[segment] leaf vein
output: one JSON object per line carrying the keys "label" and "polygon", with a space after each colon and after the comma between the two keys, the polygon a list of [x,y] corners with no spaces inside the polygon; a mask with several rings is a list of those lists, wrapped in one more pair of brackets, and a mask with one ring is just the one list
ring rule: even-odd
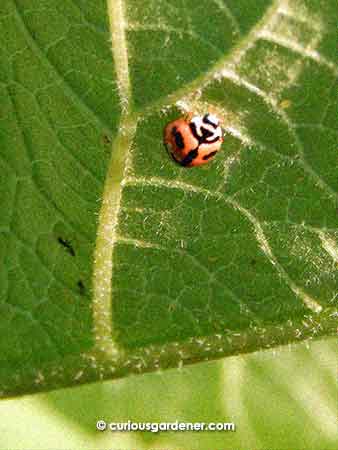
{"label": "leaf vein", "polygon": [[105,130],[111,130],[111,127],[105,123],[102,118],[97,115],[84,101],[71,85],[69,85],[54,64],[49,60],[47,56],[43,51],[38,45],[36,41],[33,37],[23,18],[18,6],[16,0],[12,0],[13,4],[15,8],[15,16],[20,29],[21,30],[29,45],[32,50],[43,64],[50,70],[51,70],[58,79],[62,85],[64,89],[67,94],[74,102],[85,114],[90,116],[99,126]]}
{"label": "leaf vein", "polygon": [[151,177],[147,178],[137,177],[129,177],[125,182],[125,184],[132,185],[151,185],[173,189],[180,189],[185,192],[203,194],[214,198],[219,201],[220,200],[230,205],[248,219],[254,229],[256,239],[260,245],[260,247],[267,258],[287,284],[292,291],[304,304],[306,306],[314,312],[318,313],[322,311],[322,306],[294,282],[290,277],[274,255],[258,219],[247,209],[241,206],[239,202],[230,197],[226,197],[218,193],[211,192],[210,190],[193,185],[184,182],[167,180],[159,177]]}
{"label": "leaf vein", "polygon": [[331,70],[335,76],[338,76],[338,67],[331,61],[330,61],[318,53],[316,50],[304,47],[296,42],[278,35],[267,30],[263,30],[259,35],[260,38],[268,42],[274,43],[306,58],[314,61],[320,65],[324,66]]}
{"label": "leaf vein", "polygon": [[231,70],[225,69],[221,72],[222,76],[246,88],[251,92],[263,99],[263,100],[280,119],[284,122],[294,139],[299,156],[300,157],[299,162],[307,173],[311,176],[320,187],[328,196],[333,198],[338,203],[338,193],[321,178],[313,169],[305,159],[304,151],[304,147],[298,135],[296,126],[292,124],[284,110],[278,107],[277,101],[270,95],[265,92],[255,85],[241,77]]}

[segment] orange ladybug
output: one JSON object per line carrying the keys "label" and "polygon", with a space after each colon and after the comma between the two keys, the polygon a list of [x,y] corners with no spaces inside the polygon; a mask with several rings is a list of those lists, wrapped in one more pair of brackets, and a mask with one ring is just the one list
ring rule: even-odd
{"label": "orange ladybug", "polygon": [[205,164],[211,160],[216,154],[220,148],[223,141],[223,134],[219,119],[214,115],[207,113],[203,117],[190,115],[177,119],[167,124],[164,130],[164,142],[173,159],[179,164],[185,167],[193,167]]}

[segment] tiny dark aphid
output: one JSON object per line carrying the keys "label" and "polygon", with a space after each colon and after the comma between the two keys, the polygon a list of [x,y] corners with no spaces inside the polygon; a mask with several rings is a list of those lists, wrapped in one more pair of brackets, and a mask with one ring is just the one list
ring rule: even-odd
{"label": "tiny dark aphid", "polygon": [[70,241],[67,240],[62,238],[63,237],[58,237],[57,239],[60,244],[66,249],[71,256],[75,256],[75,251],[73,247],[70,242]]}
{"label": "tiny dark aphid", "polygon": [[85,287],[82,281],[83,280],[79,280],[77,284],[77,287],[78,285],[80,295],[83,296],[85,295],[86,291]]}

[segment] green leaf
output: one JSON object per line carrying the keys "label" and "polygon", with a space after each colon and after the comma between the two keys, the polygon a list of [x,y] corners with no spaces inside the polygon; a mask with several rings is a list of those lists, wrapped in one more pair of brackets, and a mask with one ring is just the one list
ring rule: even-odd
{"label": "green leaf", "polygon": [[[0,148],[1,152],[0,279],[0,391],[5,396],[142,372],[256,350],[308,338],[334,334],[338,285],[337,74],[335,56],[337,9],[334,0],[275,1],[221,0],[194,2],[190,0],[111,0],[98,2],[38,0],[31,7],[23,0],[4,0],[0,14],[0,25],[3,37],[0,49]],[[162,137],[164,124],[188,111],[215,113],[221,118],[225,132],[224,146],[213,162],[201,168],[186,169],[174,164],[165,152]]]}

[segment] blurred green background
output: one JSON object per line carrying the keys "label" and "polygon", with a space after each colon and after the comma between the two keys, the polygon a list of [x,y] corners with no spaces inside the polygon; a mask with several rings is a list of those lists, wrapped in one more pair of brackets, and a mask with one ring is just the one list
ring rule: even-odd
{"label": "blurred green background", "polygon": [[[168,449],[173,450],[254,449],[323,450],[336,449],[338,445],[336,372],[337,358],[335,341],[331,340],[309,342],[254,354],[228,358],[218,361],[147,375],[133,376],[123,380],[99,383],[11,400],[1,401],[0,406],[1,426],[0,449],[87,449],[113,450]],[[98,419],[109,421],[174,421],[235,422],[236,432],[208,432],[117,433],[96,431],[95,424]]]}

